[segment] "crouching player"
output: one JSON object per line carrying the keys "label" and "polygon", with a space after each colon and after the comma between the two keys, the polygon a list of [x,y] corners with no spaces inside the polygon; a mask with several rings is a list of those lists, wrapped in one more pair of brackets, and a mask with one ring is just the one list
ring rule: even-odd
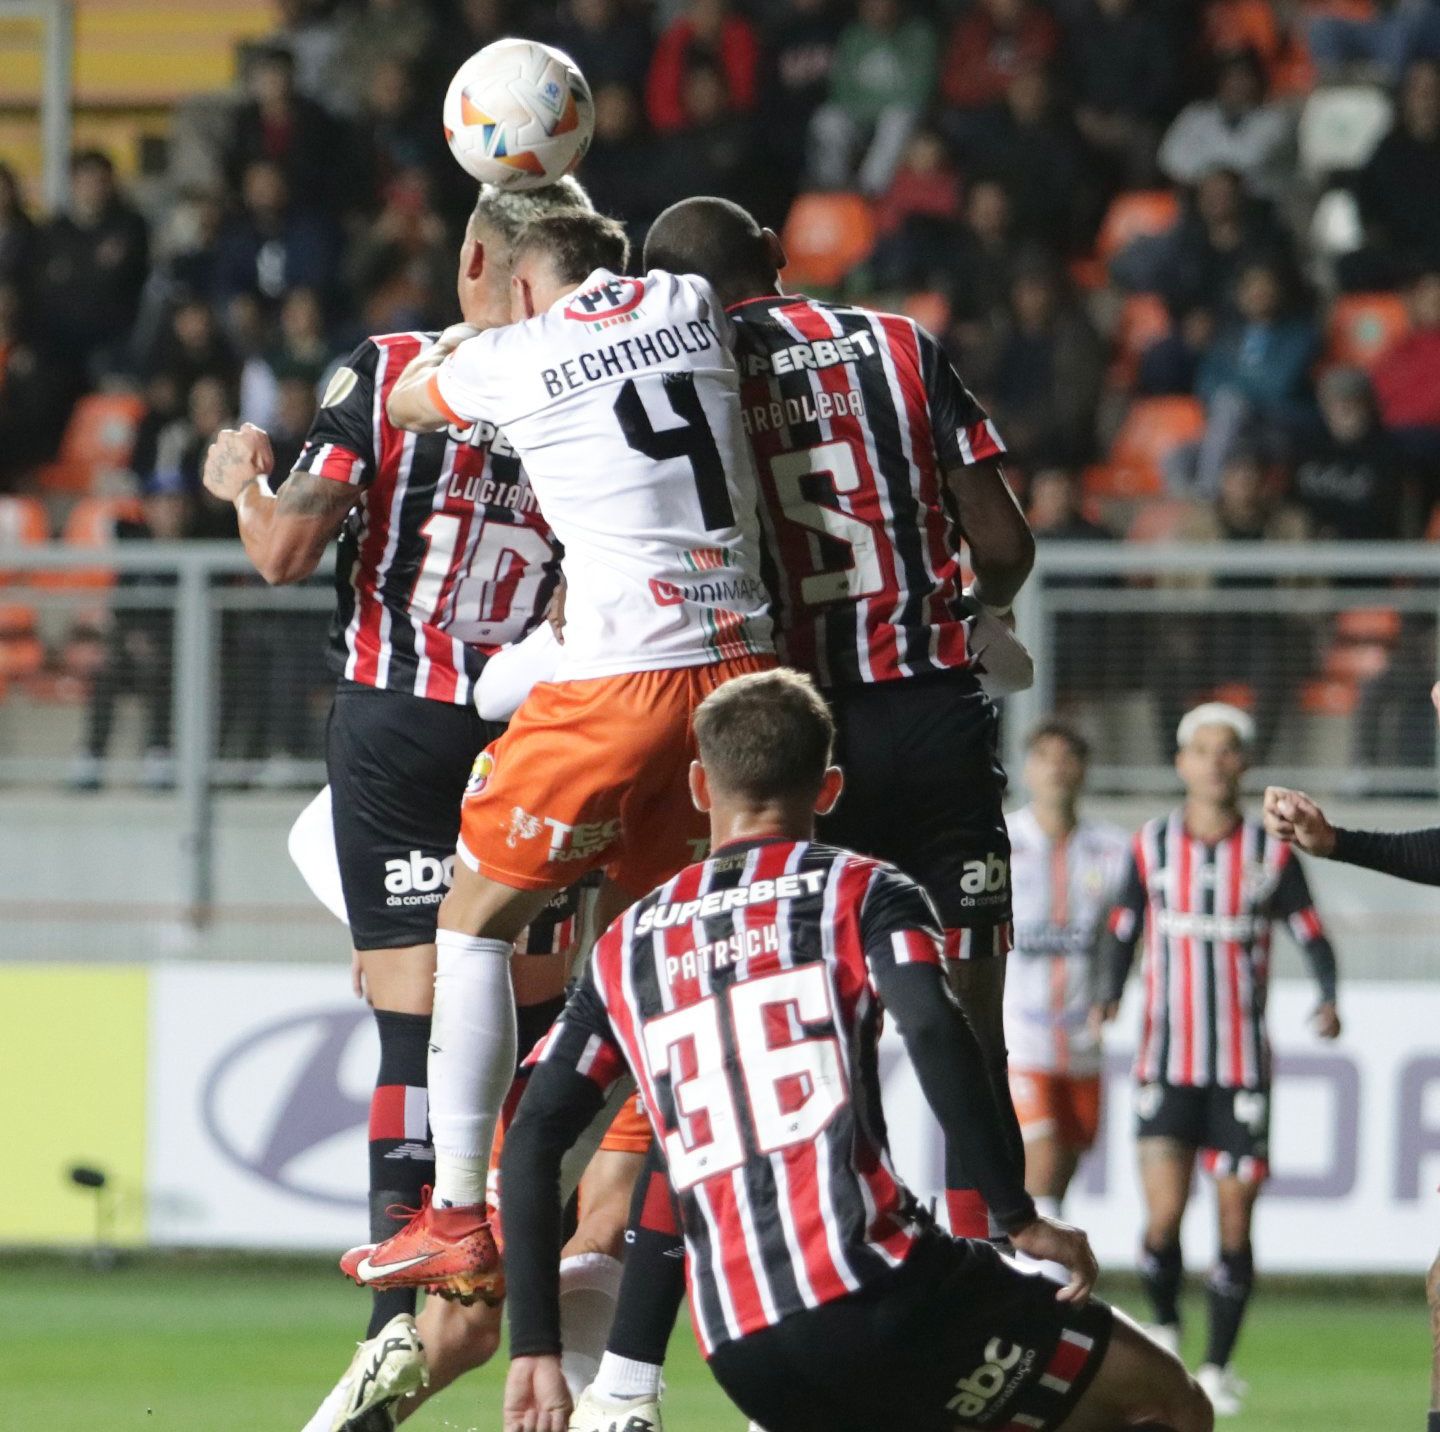
{"label": "crouching player", "polygon": [[[640,901],[607,931],[558,1024],[542,1044],[504,1152],[512,1362],[506,1392],[506,1432],[563,1432],[571,1406],[561,1371],[557,1284],[560,1231],[555,1194],[562,1154],[628,1064],[637,1079],[679,1199],[696,1333],[720,1383],[744,1412],[773,1432],[1062,1428],[1075,1432],[1142,1427],[1204,1432],[1212,1426],[1209,1404],[1178,1362],[1121,1315],[1089,1297],[1097,1269],[1084,1233],[1037,1214],[1010,1157],[984,1055],[944,981],[942,938],[932,906],[917,886],[885,864],[812,842],[815,817],[835,803],[842,775],[829,764],[834,724],[807,678],[779,671],[738,678],[709,695],[696,712],[691,794],[710,820],[713,853]],[[943,1235],[892,1170],[879,1102],[875,1047],[882,1005],[896,1021],[929,1102],[1018,1249],[1071,1270],[1064,1288],[1017,1271],[987,1244]]]}

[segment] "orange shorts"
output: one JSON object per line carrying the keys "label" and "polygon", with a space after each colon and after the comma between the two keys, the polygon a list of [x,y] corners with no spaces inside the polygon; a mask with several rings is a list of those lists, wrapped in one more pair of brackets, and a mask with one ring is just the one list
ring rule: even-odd
{"label": "orange shorts", "polygon": [[469,868],[515,889],[542,890],[566,888],[590,870],[600,868],[627,893],[640,898],[706,853],[707,821],[691,804],[686,775],[695,751],[691,721],[694,710],[707,695],[732,677],[774,667],[774,657],[753,655],[706,665],[536,685],[502,736],[478,757],[463,801],[458,854]]}
{"label": "orange shorts", "polygon": [[599,1145],[601,1151],[637,1154],[645,1154],[650,1150],[653,1134],[652,1129],[637,1092],[627,1099],[617,1112]]}
{"label": "orange shorts", "polygon": [[1066,1147],[1082,1151],[1092,1147],[1098,1131],[1101,1105],[1101,1080],[1099,1076],[1074,1076],[1038,1071],[1011,1069],[1010,1086],[1016,1112],[1025,1141],[1052,1136]]}

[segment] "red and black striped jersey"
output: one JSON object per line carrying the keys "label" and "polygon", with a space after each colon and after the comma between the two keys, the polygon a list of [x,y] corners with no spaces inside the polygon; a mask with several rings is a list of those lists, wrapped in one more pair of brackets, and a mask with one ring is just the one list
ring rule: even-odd
{"label": "red and black striped jersey", "polygon": [[515,453],[492,425],[481,423],[436,434],[417,434],[392,426],[385,411],[388,394],[407,363],[432,345],[435,335],[411,332],[367,338],[332,378],[295,468],[360,488],[364,492],[341,534],[336,571],[337,607],[331,630],[331,659],[338,675],[360,683],[457,704],[468,703],[486,655],[524,635],[540,619],[559,576],[559,552]]}
{"label": "red and black striped jersey", "polygon": [[757,458],[769,570],[784,655],[789,663],[814,674],[822,686],[881,681],[969,665],[967,618],[961,605],[960,535],[946,493],[944,472],[998,456],[1005,450],[995,428],[932,337],[909,318],[793,296],[769,295],[732,306],[742,383],[743,424]]}
{"label": "red and black striped jersey", "polygon": [[772,840],[727,846],[634,905],[598,942],[586,974],[532,1062],[559,1061],[607,1090],[629,1064],[666,1157],[685,1233],[695,1328],[704,1351],[855,1291],[902,1263],[930,1220],[892,1168],[879,1100],[876,1049],[881,1014],[877,983],[901,964],[941,965],[942,941],[936,916],[923,891],[890,866],[816,843]]}
{"label": "red and black striped jersey", "polygon": [[1273,924],[1284,921],[1304,953],[1327,1001],[1335,999],[1336,959],[1314,906],[1303,868],[1289,845],[1268,837],[1260,821],[1246,816],[1229,836],[1211,845],[1188,834],[1181,809],[1145,824],[1135,838],[1123,892],[1110,917],[1103,996],[1118,1000],[1143,931],[1145,941],[1142,965],[1143,1013],[1135,1075],[1142,1081],[1184,1086],[1263,1087],[1270,1080],[1270,1053],[1265,1020]]}

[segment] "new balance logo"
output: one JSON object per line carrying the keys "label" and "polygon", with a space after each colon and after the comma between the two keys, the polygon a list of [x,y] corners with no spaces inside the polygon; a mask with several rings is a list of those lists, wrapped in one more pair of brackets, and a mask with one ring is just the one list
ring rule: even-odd
{"label": "new balance logo", "polygon": [[424,1162],[433,1162],[435,1158],[434,1145],[413,1141],[406,1141],[384,1155],[385,1160],[410,1160]]}

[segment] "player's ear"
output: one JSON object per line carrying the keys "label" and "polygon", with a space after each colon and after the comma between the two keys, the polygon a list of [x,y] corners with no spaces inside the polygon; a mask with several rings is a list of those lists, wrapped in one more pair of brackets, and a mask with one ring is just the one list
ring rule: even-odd
{"label": "player's ear", "polygon": [[485,266],[485,247],[481,240],[472,236],[467,240],[464,267],[465,278],[472,283],[481,280]]}
{"label": "player's ear", "polygon": [[712,806],[712,798],[706,771],[699,760],[693,760],[690,765],[688,774],[689,786],[692,802],[699,812],[708,812]]}
{"label": "player's ear", "polygon": [[844,784],[844,776],[840,767],[831,765],[825,772],[814,806],[816,814],[823,816],[830,814],[840,798]]}
{"label": "player's ear", "polygon": [[762,239],[768,259],[772,262],[777,272],[783,271],[788,263],[788,259],[779,235],[769,227],[762,229]]}

